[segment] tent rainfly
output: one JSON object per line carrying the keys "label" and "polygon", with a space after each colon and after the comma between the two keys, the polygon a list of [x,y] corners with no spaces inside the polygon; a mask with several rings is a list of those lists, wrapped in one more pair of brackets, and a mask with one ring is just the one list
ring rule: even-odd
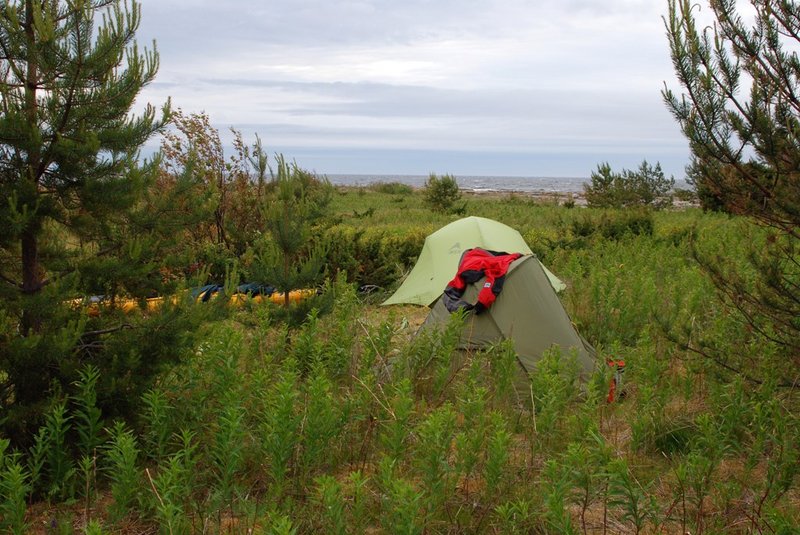
{"label": "tent rainfly", "polygon": [[[419,257],[414,267],[400,287],[383,305],[398,304],[404,303],[431,306],[457,271],[461,255],[468,249],[478,247],[494,251],[517,252],[524,254],[532,254],[531,250],[518,231],[504,224],[485,218],[472,216],[455,221],[445,226],[427,237]],[[534,262],[542,268],[553,289],[559,292],[565,288],[565,284],[545,267],[534,257]]]}
{"label": "tent rainfly", "polygon": [[[516,382],[516,388],[521,400],[530,396],[528,377],[547,350],[556,347],[566,356],[574,352],[582,381],[588,379],[595,369],[596,353],[590,344],[577,332],[551,284],[540,262],[531,254],[519,258],[509,266],[501,293],[490,307],[480,314],[468,313],[459,344],[463,351],[479,350],[504,340],[511,340],[518,358],[519,372]],[[445,305],[444,299],[440,297],[434,303],[428,316],[420,328],[420,334],[433,329],[442,330],[447,324],[451,315]],[[467,285],[463,298],[467,303],[474,303],[485,279]]]}

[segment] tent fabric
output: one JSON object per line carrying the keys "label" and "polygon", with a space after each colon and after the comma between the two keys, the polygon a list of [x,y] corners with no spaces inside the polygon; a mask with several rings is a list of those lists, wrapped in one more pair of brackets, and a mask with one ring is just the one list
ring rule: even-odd
{"label": "tent fabric", "polygon": [[[588,379],[595,369],[596,354],[593,348],[576,330],[548,279],[542,266],[533,255],[526,255],[512,263],[507,273],[504,288],[492,306],[480,315],[469,313],[461,336],[460,348],[466,350],[477,350],[507,339],[512,341],[521,368],[517,390],[528,388],[527,377],[546,351],[554,346],[559,347],[565,355],[575,351],[582,379]],[[432,329],[443,329],[449,321],[450,313],[445,306],[444,300],[440,298],[434,303],[428,316],[420,328],[420,333]],[[475,299],[483,283],[482,279],[466,287],[465,298],[470,301]]]}
{"label": "tent fabric", "polygon": [[[531,250],[518,231],[502,223],[486,218],[472,216],[458,220],[443,227],[427,237],[419,257],[414,267],[397,291],[381,305],[400,304],[404,303],[430,306],[434,303],[457,271],[461,255],[468,249],[479,247],[485,249],[513,253],[532,254]],[[552,287],[557,291],[561,291],[567,286],[539,262],[535,260],[542,268]]]}
{"label": "tent fabric", "polygon": [[[457,274],[448,284],[442,296],[447,309],[451,312],[461,309],[472,310],[479,314],[491,305],[502,290],[506,273],[511,263],[523,255],[519,253],[508,254],[503,252],[489,251],[479,248],[466,250],[460,261]],[[462,298],[467,284],[475,282],[485,277],[485,281],[474,304],[466,302]]]}

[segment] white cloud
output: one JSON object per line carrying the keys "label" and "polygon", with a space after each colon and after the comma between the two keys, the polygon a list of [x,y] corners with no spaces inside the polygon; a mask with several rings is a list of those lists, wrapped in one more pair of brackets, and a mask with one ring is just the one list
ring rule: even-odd
{"label": "white cloud", "polygon": [[667,5],[649,0],[573,0],[532,2],[528,0],[421,0],[277,1],[144,0],[140,41],[157,40],[162,66],[156,83],[144,91],[141,99],[157,103],[172,95],[174,104],[188,111],[206,111],[222,130],[229,126],[260,132],[269,144],[308,147],[414,149],[481,152],[633,153],[652,161],[687,153],[686,145],[661,100],[660,91],[665,80],[676,90],[661,16]]}

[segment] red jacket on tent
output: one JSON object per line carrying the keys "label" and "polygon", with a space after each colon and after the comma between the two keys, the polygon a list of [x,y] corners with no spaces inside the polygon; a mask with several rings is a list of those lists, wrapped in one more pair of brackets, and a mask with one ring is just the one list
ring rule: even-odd
{"label": "red jacket on tent", "polygon": [[[490,251],[479,248],[466,250],[462,256],[456,276],[449,282],[444,292],[445,304],[448,310],[453,311],[463,308],[469,310],[474,308],[478,314],[489,307],[495,300],[497,295],[501,292],[505,277],[511,263],[520,258],[523,254]],[[477,303],[473,305],[461,300],[467,284],[473,283],[485,277],[484,285],[479,292]]]}

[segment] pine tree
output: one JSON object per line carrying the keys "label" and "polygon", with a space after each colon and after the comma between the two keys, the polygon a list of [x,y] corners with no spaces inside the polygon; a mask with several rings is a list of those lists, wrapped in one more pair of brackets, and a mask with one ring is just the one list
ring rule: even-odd
{"label": "pine tree", "polygon": [[105,415],[125,415],[161,368],[179,357],[201,315],[167,307],[158,316],[123,318],[112,311],[92,319],[69,302],[70,298],[93,294],[145,296],[179,280],[169,269],[172,256],[186,253],[175,248],[187,217],[170,211],[178,203],[175,196],[194,187],[188,180],[180,179],[181,186],[168,194],[156,190],[158,158],[140,162],[140,147],[167,123],[170,113],[168,102],[160,112],[148,105],[137,114],[133,105],[142,88],[152,81],[159,65],[156,51],[139,49],[134,39],[142,11],[136,0],[0,0],[0,230],[0,394],[1,432],[21,443],[30,438],[50,403],[71,390],[81,368],[90,362],[98,368],[97,400]]}
{"label": "pine tree", "polygon": [[313,238],[314,227],[326,216],[331,196],[331,185],[327,180],[302,169],[295,163],[289,164],[280,154],[276,158],[277,170],[262,211],[264,223],[267,234],[260,245],[260,252],[252,273],[260,282],[267,282],[285,294],[284,305],[289,307],[289,291],[316,285],[320,280],[326,253]]}
{"label": "pine tree", "polygon": [[[717,199],[727,211],[752,217],[761,223],[800,239],[800,184],[800,146],[797,141],[800,130],[800,67],[796,47],[800,41],[800,4],[787,0],[754,0],[754,26],[749,29],[739,13],[735,0],[709,0],[709,6],[716,23],[701,32],[696,27],[696,5],[688,0],[670,0],[667,27],[672,58],[678,78],[687,92],[680,97],[667,88],[664,92],[665,100],[689,141],[693,157],[691,177],[700,191]],[[743,95],[742,86],[749,79],[750,91]]]}
{"label": "pine tree", "polygon": [[[662,95],[690,143],[692,162],[688,172],[705,207],[741,215],[754,224],[750,249],[745,255],[747,266],[737,268],[733,258],[696,252],[695,256],[712,277],[731,313],[739,317],[746,327],[781,349],[778,370],[764,365],[759,371],[744,365],[746,357],[735,362],[711,348],[693,348],[725,367],[754,379],[768,371],[777,372],[786,385],[796,384],[800,363],[800,60],[797,52],[800,41],[800,4],[790,0],[752,0],[752,25],[745,22],[735,0],[709,0],[710,13],[716,22],[698,31],[699,6],[689,0],[670,0],[666,26],[674,67],[685,92],[681,96],[666,88]],[[750,83],[749,91],[742,91],[744,83]]]}
{"label": "pine tree", "polygon": [[644,159],[636,171],[625,169],[619,173],[613,171],[608,163],[599,164],[596,171],[591,174],[590,183],[584,184],[584,193],[589,206],[602,207],[634,207],[638,206],[659,209],[665,208],[672,204],[671,192],[674,186],[674,181],[672,177],[666,178],[658,161],[653,167]]}
{"label": "pine tree", "polygon": [[[0,278],[22,298],[21,333],[39,332],[43,318],[24,299],[40,292],[52,279],[56,268],[70,269],[62,262],[66,249],[51,257],[43,247],[51,241],[80,245],[104,243],[112,249],[119,244],[109,239],[118,229],[114,226],[120,214],[133,208],[148,184],[153,167],[138,164],[139,148],[168,120],[168,105],[159,119],[154,108],[148,105],[140,116],[131,115],[134,100],[144,86],[153,80],[159,64],[155,50],[141,52],[133,39],[142,15],[139,3],[116,0],[55,1],[51,0],[18,0],[0,2],[0,176],[0,220],[3,257]],[[110,251],[98,247],[96,255],[107,255]],[[95,17],[102,15],[102,23],[95,26]]]}

